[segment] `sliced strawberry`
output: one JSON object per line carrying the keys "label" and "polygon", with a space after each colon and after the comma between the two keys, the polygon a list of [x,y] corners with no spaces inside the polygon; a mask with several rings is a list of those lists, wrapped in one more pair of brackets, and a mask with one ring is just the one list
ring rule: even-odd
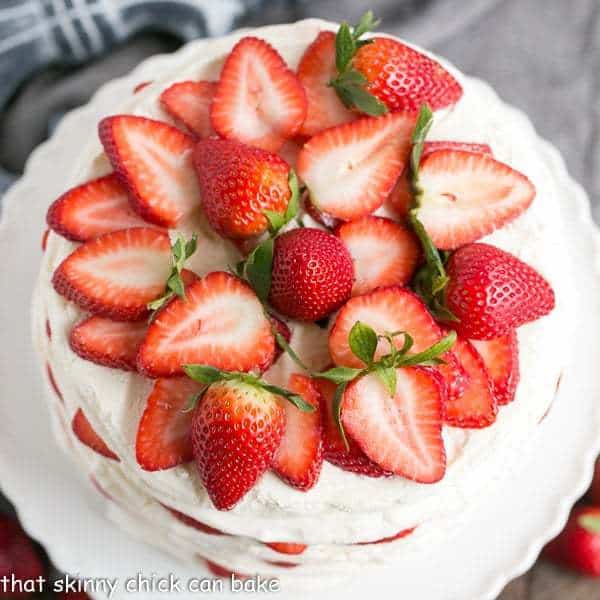
{"label": "sliced strawberry", "polygon": [[185,524],[204,533],[211,535],[217,535],[221,536],[227,534],[219,530],[209,526],[181,512],[167,506],[163,504],[164,508],[168,510],[176,519]]}
{"label": "sliced strawberry", "polygon": [[118,115],[104,118],[99,125],[99,135],[105,151],[115,171],[128,191],[132,206],[147,221],[165,227],[174,227],[199,206],[199,191],[192,163],[193,138],[183,133],[177,128],[160,121],[132,115]]}
{"label": "sliced strawberry", "polygon": [[368,542],[359,542],[355,545],[364,545],[379,544],[391,542],[408,536],[413,533],[416,527],[405,529],[394,535],[379,539],[379,540]]}
{"label": "sliced strawberry", "polygon": [[186,299],[176,298],[160,311],[150,327],[138,355],[138,369],[149,377],[167,377],[183,373],[183,365],[191,363],[212,365],[221,369],[233,371],[246,371],[262,368],[275,356],[275,344],[270,322],[265,315],[261,304],[251,288],[243,281],[225,272],[212,272],[186,289]]}
{"label": "sliced strawberry", "polygon": [[105,234],[81,245],[63,261],[54,273],[52,282],[56,291],[85,310],[116,320],[137,320],[147,314],[147,304],[162,294],[171,269],[171,246],[168,234],[157,229],[145,228],[132,228]]}
{"label": "sliced strawberry", "polygon": [[118,177],[113,173],[75,187],[65,193],[52,203],[48,210],[46,219],[49,227],[60,235],[70,240],[83,242],[97,237],[103,234],[132,227],[149,226],[131,207],[127,191],[120,182]]}
{"label": "sliced strawberry", "polygon": [[49,319],[46,319],[45,324],[45,328],[48,339],[51,340],[52,336],[52,332],[51,325]]}
{"label": "sliced strawberry", "polygon": [[480,143],[460,141],[450,140],[431,140],[424,143],[423,149],[421,157],[421,161],[434,152],[441,150],[456,150],[487,155],[488,156],[493,157],[493,152],[490,146],[485,143]]}
{"label": "sliced strawberry", "polygon": [[492,384],[483,360],[471,343],[465,339],[459,338],[452,349],[454,353],[468,374],[469,378],[466,386],[459,398],[449,399],[445,406],[445,422],[451,426],[466,428],[481,428],[489,426],[495,421],[497,413],[497,403],[492,391]]}
{"label": "sliced strawberry", "polygon": [[414,127],[414,118],[400,113],[377,118],[365,118],[328,129],[314,136],[303,146],[298,158],[298,174],[308,187],[312,202],[318,210],[345,221],[356,219],[370,214],[384,202],[405,166],[410,149],[411,134]]}
{"label": "sliced strawberry", "polygon": [[266,543],[264,544],[277,552],[290,555],[298,555],[303,553],[306,549],[308,545],[296,543],[272,542],[270,543]]}
{"label": "sliced strawberry", "polygon": [[356,119],[356,114],[345,107],[332,87],[327,84],[337,76],[335,57],[336,53],[335,44],[335,33],[328,31],[320,31],[316,38],[306,49],[300,61],[297,71],[298,77],[305,89],[307,101],[307,113],[306,118],[300,130],[301,134],[310,137],[325,129]]}
{"label": "sliced strawberry", "polygon": [[217,86],[217,82],[205,81],[184,81],[173,84],[161,93],[160,101],[166,112],[183,125],[192,133],[201,138],[215,134],[210,119],[210,108]]}
{"label": "sliced strawberry", "polygon": [[335,232],[349,251],[353,261],[355,280],[352,291],[353,295],[363,294],[379,287],[394,285],[404,285],[409,282],[416,267],[420,254],[419,242],[413,233],[406,227],[386,218],[370,216],[359,220],[342,224]]}
{"label": "sliced strawberry", "polygon": [[153,83],[153,81],[149,80],[151,81],[144,81],[139,83],[135,86],[133,90],[133,94],[136,94],[140,92],[147,87]]}
{"label": "sliced strawberry", "polygon": [[396,369],[397,387],[393,398],[379,377],[373,373],[360,377],[349,384],[343,396],[341,412],[341,417],[344,428],[368,457],[382,468],[395,474],[422,483],[434,483],[443,478],[446,467],[446,457],[442,434],[443,408],[445,400],[445,385],[442,377],[434,370],[416,367]]}
{"label": "sliced strawberry", "polygon": [[147,325],[144,321],[136,322],[120,322],[97,316],[91,316],[77,324],[71,331],[69,339],[70,346],[74,352],[84,359],[109,367],[127,370],[136,370],[136,361],[137,353],[146,333]]}
{"label": "sliced strawberry", "polygon": [[97,453],[109,459],[120,462],[119,458],[106,444],[102,439],[94,430],[82,410],[78,409],[73,418],[72,423],[72,429],[79,441]]}
{"label": "sliced strawberry", "polygon": [[[269,318],[273,330],[282,336],[288,344],[291,342],[292,332],[286,323],[281,319],[270,313]],[[275,346],[275,354],[272,359],[268,358],[264,365],[259,366],[259,371],[262,372],[266,371],[283,353],[283,349],[277,343]]]}
{"label": "sliced strawberry", "polygon": [[282,403],[285,411],[285,432],[278,450],[274,458],[272,467],[279,477],[297,489],[305,491],[313,487],[319,478],[323,460],[321,432],[321,418],[319,408],[319,393],[309,377],[295,373],[290,376],[287,388],[294,393],[298,394],[315,409],[312,413],[302,412],[291,403],[286,401]]}
{"label": "sliced strawberry", "polygon": [[344,470],[355,473],[376,478],[390,475],[369,459],[355,442],[347,436],[348,449],[345,445],[333,416],[333,400],[336,389],[335,384],[329,380],[316,378],[312,381],[319,392],[320,411],[322,420],[323,454],[326,461]]}
{"label": "sliced strawberry", "polygon": [[535,188],[527,177],[508,166],[484,154],[454,150],[438,150],[430,154],[422,161],[419,171],[419,182],[423,192],[420,203],[419,218],[436,246],[443,249],[454,249],[474,241],[513,221],[530,206],[535,196]]}
{"label": "sliced strawberry", "polygon": [[473,345],[483,360],[492,383],[492,391],[498,405],[504,405],[510,403],[514,398],[520,375],[519,370],[518,341],[516,331],[514,330],[504,336],[489,340],[470,340]]}
{"label": "sliced strawberry", "polygon": [[194,396],[202,389],[201,385],[186,377],[157,380],[147,400],[146,407],[139,423],[136,440],[136,459],[141,468],[148,471],[155,471],[168,469],[193,460],[190,436],[192,412],[186,409]]}
{"label": "sliced strawberry", "polygon": [[43,234],[42,236],[41,245],[42,252],[46,252],[48,238],[50,231],[49,229],[46,229]]}
{"label": "sliced strawberry", "polygon": [[281,148],[286,139],[293,137],[299,130],[306,116],[306,98],[303,86],[276,50],[265,41],[254,37],[245,37],[238,42],[229,55],[223,66],[211,110],[212,125],[219,135],[226,138],[234,138],[245,143],[271,151],[276,151]]}
{"label": "sliced strawberry", "polygon": [[230,579],[235,576],[236,579],[246,579],[250,576],[231,571],[220,565],[211,561],[205,560],[206,565],[209,571],[214,575],[221,578]]}
{"label": "sliced strawberry", "polygon": [[64,399],[61,391],[58,385],[54,376],[53,371],[49,363],[46,363],[46,370],[49,382],[54,392],[59,399],[64,403]]}

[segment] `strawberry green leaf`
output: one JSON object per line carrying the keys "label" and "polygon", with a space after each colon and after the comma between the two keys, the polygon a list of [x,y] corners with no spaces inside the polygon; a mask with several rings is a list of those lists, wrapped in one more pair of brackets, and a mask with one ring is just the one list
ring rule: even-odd
{"label": "strawberry green leaf", "polygon": [[185,364],[183,369],[187,376],[196,381],[203,384],[209,385],[216,382],[224,380],[226,378],[224,372],[210,365],[192,364]]}
{"label": "strawberry green leaf", "polygon": [[348,382],[343,382],[336,389],[332,404],[333,418],[344,444],[346,450],[349,450],[349,445],[341,419],[341,411],[343,398]]}
{"label": "strawberry green leaf", "polygon": [[302,412],[314,412],[315,408],[307,402],[299,395],[277,386],[261,382],[260,387],[276,395],[283,397],[289,401]]}
{"label": "strawberry green leaf", "polygon": [[437,359],[451,349],[457,339],[457,335],[455,331],[450,331],[445,337],[425,350],[416,354],[400,356],[397,361],[397,366],[401,367],[405,367],[426,364],[432,361],[437,362]]}
{"label": "strawberry green leaf", "polygon": [[433,123],[433,113],[427,104],[423,104],[420,109],[412,136],[411,167],[413,173],[413,177],[417,176],[426,137]]}
{"label": "strawberry green leaf", "polygon": [[322,372],[314,374],[313,376],[329,380],[337,384],[347,383],[351,381],[361,374],[362,374],[364,370],[355,368],[345,367],[334,367]]}
{"label": "strawberry green leaf", "polygon": [[356,50],[354,37],[353,36],[349,24],[346,22],[342,22],[336,35],[336,69],[341,73],[345,71]]}
{"label": "strawberry green leaf", "polygon": [[595,534],[600,534],[600,515],[585,514],[578,517],[578,524],[585,529],[590,533]]}
{"label": "strawberry green leaf", "polygon": [[267,219],[269,223],[269,229],[272,235],[276,234],[277,231],[282,228],[285,224],[285,217],[280,213],[274,211],[268,210],[264,210],[263,213]]}
{"label": "strawberry green leaf", "polygon": [[361,36],[368,32],[373,30],[380,24],[380,20],[375,19],[373,12],[370,9],[361,16],[361,17],[357,25],[353,29],[353,37],[357,42]]}
{"label": "strawberry green leaf", "polygon": [[373,372],[378,376],[385,386],[389,393],[392,397],[395,395],[397,382],[396,372],[395,368],[391,367],[384,367],[380,365],[376,365]]}
{"label": "strawberry green leaf", "polygon": [[348,339],[349,345],[354,355],[367,365],[371,365],[377,348],[378,341],[376,332],[370,326],[358,321],[356,321],[350,331]]}
{"label": "strawberry green leaf", "polygon": [[308,367],[305,365],[282,334],[277,331],[273,325],[272,327],[272,331],[277,343],[283,351],[285,351],[299,367],[305,371],[309,371]]}
{"label": "strawberry green leaf", "polygon": [[268,296],[270,290],[272,269],[274,241],[271,237],[257,246],[253,251],[247,261],[245,271],[249,282],[252,287],[261,301],[265,302]]}

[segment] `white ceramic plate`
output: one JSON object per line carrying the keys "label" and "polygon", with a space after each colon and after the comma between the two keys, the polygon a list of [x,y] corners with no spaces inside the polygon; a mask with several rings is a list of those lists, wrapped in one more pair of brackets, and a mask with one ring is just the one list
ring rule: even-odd
{"label": "white ceramic plate", "polygon": [[[80,149],[67,142],[81,128],[93,132],[108,97],[130,93],[136,83],[152,78],[153,68],[169,58],[158,56],[145,61],[129,76],[104,86],[90,104],[67,115],[51,140],[39,147],[30,159],[25,176],[4,196],[0,229],[0,266],[2,296],[0,319],[0,485],[17,507],[25,528],[46,547],[54,563],[63,570],[86,577],[119,577],[121,589],[113,598],[131,598],[122,591],[125,580],[140,571],[148,575],[175,575],[182,581],[203,575],[201,566],[182,565],[166,555],[127,536],[100,514],[97,496],[57,446],[51,434],[39,366],[31,346],[29,305],[41,254],[40,242],[47,206],[63,189],[63,182]],[[540,141],[540,150],[546,154],[561,189],[565,234],[579,293],[576,299],[576,360],[565,376],[551,411],[531,439],[527,460],[503,480],[501,491],[491,489],[472,510],[462,513],[462,527],[435,545],[373,575],[357,577],[343,589],[311,592],[311,599],[406,598],[425,600],[493,599],[507,582],[530,567],[544,543],[560,530],[574,501],[583,493],[590,480],[594,460],[600,449],[600,249],[600,235],[591,220],[588,201],[582,189],[568,177],[562,160],[552,146]],[[224,592],[214,597],[239,599],[240,595]],[[137,594],[136,598],[157,598],[157,593]],[[558,332],[555,352],[564,351]],[[280,596],[290,600],[295,596],[288,590]]]}

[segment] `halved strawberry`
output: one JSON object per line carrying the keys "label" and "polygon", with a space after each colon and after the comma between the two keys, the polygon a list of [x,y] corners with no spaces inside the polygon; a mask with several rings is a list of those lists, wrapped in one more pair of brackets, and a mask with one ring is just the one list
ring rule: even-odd
{"label": "halved strawberry", "polygon": [[530,206],[535,196],[535,188],[526,176],[485,154],[446,149],[432,152],[421,163],[419,171],[419,182],[423,192],[420,202],[419,218],[435,245],[442,249],[454,249],[474,241],[513,221]]}
{"label": "halved strawberry", "polygon": [[353,261],[355,280],[352,291],[353,295],[363,294],[379,287],[394,285],[405,285],[410,281],[420,255],[420,245],[413,232],[406,227],[389,219],[373,216],[369,216],[362,219],[342,224],[335,232],[349,251]]}
{"label": "halved strawberry", "polygon": [[52,203],[48,210],[46,218],[49,227],[60,235],[70,240],[83,242],[94,238],[106,233],[132,227],[141,227],[149,225],[131,208],[126,190],[114,173],[80,185],[69,190]]}
{"label": "halved strawberry", "polygon": [[513,400],[520,375],[519,368],[518,341],[516,331],[514,330],[504,336],[488,340],[469,340],[483,360],[492,384],[492,391],[498,405],[505,405]]}
{"label": "halved strawberry", "polygon": [[335,34],[330,31],[321,31],[305,51],[299,63],[297,71],[298,77],[305,89],[307,101],[307,113],[306,118],[300,130],[300,134],[311,137],[323,130],[355,119],[357,115],[345,107],[332,87],[327,84],[338,75],[336,64]]}
{"label": "halved strawberry", "polygon": [[377,118],[364,118],[328,129],[316,135],[305,144],[299,154],[297,167],[299,177],[307,184],[312,202],[318,210],[336,218],[347,221],[366,216],[378,208],[384,202],[405,166],[410,149],[414,118],[400,113],[396,113]]}
{"label": "halved strawberry", "polygon": [[450,399],[446,402],[444,413],[445,422],[451,426],[466,428],[481,428],[489,426],[495,421],[497,413],[497,403],[492,391],[492,384],[483,360],[471,343],[467,340],[459,337],[453,347],[453,351],[469,376],[467,384],[463,392],[458,398]]}
{"label": "halved strawberry", "polygon": [[165,111],[188,129],[192,133],[201,138],[215,134],[210,119],[210,108],[217,86],[217,82],[205,81],[182,81],[172,85],[161,93],[160,101]]}
{"label": "halved strawberry", "polygon": [[[406,168],[397,181],[388,198],[388,202],[392,207],[398,217],[405,217],[412,205],[413,201],[413,194],[411,189],[410,176],[410,170]],[[460,150],[493,156],[492,149],[488,144],[447,140],[436,140],[434,141],[426,141],[423,146],[421,161],[434,152],[440,150]]]}
{"label": "halved strawberry", "polygon": [[71,331],[69,341],[72,350],[82,358],[109,367],[127,370],[136,370],[136,361],[137,353],[146,333],[147,325],[144,321],[134,322],[120,322],[97,316],[90,316],[77,324]]}
{"label": "halved strawberry", "polygon": [[139,422],[136,439],[136,459],[141,468],[148,471],[154,471],[168,469],[192,460],[192,449],[190,436],[192,416],[191,411],[186,411],[194,395],[202,389],[201,385],[186,377],[167,379],[158,379],[148,397],[146,403],[146,407]]}
{"label": "halved strawberry", "polygon": [[443,379],[439,373],[428,368],[412,367],[396,369],[397,387],[393,398],[379,377],[372,373],[358,378],[348,385],[342,400],[341,417],[344,428],[368,457],[382,468],[395,474],[422,483],[435,483],[445,475],[446,457],[442,434],[443,408],[445,400],[445,387]]}
{"label": "halved strawberry", "polygon": [[221,536],[227,534],[219,530],[209,526],[177,510],[162,504],[163,507],[171,513],[171,515],[181,522],[197,530],[210,535],[217,535]]}
{"label": "halved strawberry", "polygon": [[120,462],[119,457],[112,451],[95,431],[81,409],[77,409],[71,424],[73,432],[79,441],[97,453],[109,459]]}
{"label": "halved strawberry", "polygon": [[287,139],[293,137],[299,130],[306,116],[306,98],[303,86],[276,50],[265,41],[254,37],[245,37],[240,40],[232,50],[223,66],[211,109],[211,117],[212,125],[219,135],[226,138],[234,138],[245,143],[271,151],[277,151]]}
{"label": "halved strawberry", "polygon": [[114,320],[137,320],[147,314],[147,304],[162,294],[171,269],[171,245],[167,232],[149,228],[133,228],[105,234],[81,245],[63,261],[54,273],[52,281],[56,291],[85,310]]}
{"label": "halved strawberry", "polygon": [[49,363],[46,363],[46,371],[50,385],[52,389],[61,402],[65,402],[61,391],[57,383],[52,369]]}
{"label": "halved strawberry", "polygon": [[290,555],[297,555],[301,554],[306,550],[307,546],[306,544],[292,543],[276,542],[266,543],[265,541],[265,545],[277,552]]}
{"label": "halved strawberry", "polygon": [[355,545],[364,545],[379,544],[391,542],[408,536],[413,533],[417,526],[410,528],[402,530],[394,535],[379,539],[374,541],[366,542],[359,542]]}
{"label": "halved strawberry", "polygon": [[333,400],[337,386],[332,382],[326,379],[314,378],[313,382],[319,393],[320,411],[322,420],[323,454],[325,460],[344,470],[355,473],[376,478],[391,475],[369,459],[355,442],[347,436],[348,449],[345,445],[333,416]]}
{"label": "halved strawberry", "polygon": [[177,128],[160,121],[133,115],[118,115],[104,118],[99,125],[99,135],[105,151],[116,173],[128,191],[133,208],[147,221],[165,227],[174,227],[199,206],[199,191],[192,163],[193,138],[183,133]]}
{"label": "halved strawberry", "polygon": [[312,413],[302,412],[291,403],[287,401],[282,402],[285,413],[285,432],[273,461],[272,467],[279,477],[297,489],[305,491],[313,487],[319,477],[323,460],[321,432],[321,418],[319,408],[319,394],[310,377],[296,373],[290,376],[287,388],[294,393],[298,394],[308,403],[316,409]]}
{"label": "halved strawberry", "polygon": [[213,272],[186,288],[186,299],[176,298],[160,311],[150,326],[145,339],[138,354],[138,369],[149,377],[168,377],[183,373],[183,365],[191,363],[208,364],[224,370],[241,371],[263,368],[275,356],[275,344],[270,322],[264,313],[262,305],[251,288],[243,281],[226,272]]}

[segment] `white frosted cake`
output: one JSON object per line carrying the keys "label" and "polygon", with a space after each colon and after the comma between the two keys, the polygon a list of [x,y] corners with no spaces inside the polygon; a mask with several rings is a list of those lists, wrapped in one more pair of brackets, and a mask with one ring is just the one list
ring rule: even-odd
{"label": "white frosted cake", "polygon": [[[65,194],[49,211],[50,228],[33,305],[36,344],[49,384],[48,400],[59,441],[106,498],[106,511],[122,528],[186,561],[208,561],[213,572],[278,576],[284,585],[313,584],[356,573],[356,566],[394,563],[454,528],[465,506],[478,500],[478,492],[509,470],[554,399],[565,356],[556,349],[556,333],[566,328],[569,285],[555,182],[539,151],[539,142],[529,122],[486,87],[424,51],[378,33],[373,44],[359,45],[360,31],[347,29],[348,55],[335,59],[334,37],[339,25],[313,19],[194,42],[164,60],[143,89],[115,96],[99,129],[63,142],[80,146],[80,159],[64,177]],[[268,412],[263,437],[247,419],[238,422],[246,437],[222,442],[239,413],[223,416],[240,395]],[[448,278],[440,292],[430,286],[434,263],[414,225],[422,223]],[[272,252],[267,289],[255,275],[261,249]],[[449,346],[413,365],[406,358],[442,340]],[[331,411],[335,386],[346,382],[340,393],[340,423]],[[364,325],[358,347],[347,340],[352,324]],[[195,382],[182,369],[189,364],[205,365]],[[287,391],[296,405],[273,393],[270,384]],[[494,265],[514,281],[498,284]],[[407,338],[400,330],[414,338],[414,348],[399,352]],[[391,339],[374,339],[378,350],[369,347],[372,330]],[[425,127],[427,103],[434,113],[430,130]],[[500,289],[497,295],[475,288],[486,284]],[[197,250],[181,243],[197,235]],[[290,166],[297,174],[301,190],[296,193]],[[342,376],[327,369],[333,365],[347,368]],[[374,79],[377,68],[394,76]],[[345,430],[350,449],[346,451],[339,429]]]}

